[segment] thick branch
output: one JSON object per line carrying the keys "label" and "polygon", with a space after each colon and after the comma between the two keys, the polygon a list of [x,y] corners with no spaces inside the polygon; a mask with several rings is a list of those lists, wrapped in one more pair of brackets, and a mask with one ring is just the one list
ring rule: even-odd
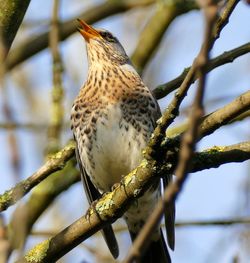
{"label": "thick branch", "polygon": [[[78,17],[86,21],[87,23],[92,24],[102,19],[115,14],[120,13],[139,6],[146,6],[155,2],[152,0],[134,0],[136,1],[128,0],[121,0],[119,1],[106,1],[98,6],[95,6],[80,14],[72,19],[62,23],[59,28],[59,33],[60,41],[64,40],[76,31],[76,24],[75,22]],[[47,31],[42,34],[38,36],[29,39],[11,51],[7,60],[7,67],[9,70],[46,48],[48,47],[49,37],[49,31]]]}

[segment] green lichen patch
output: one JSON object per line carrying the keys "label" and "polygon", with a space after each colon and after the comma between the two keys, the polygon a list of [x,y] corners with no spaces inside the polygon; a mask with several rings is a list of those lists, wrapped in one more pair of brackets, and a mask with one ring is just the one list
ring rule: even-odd
{"label": "green lichen patch", "polygon": [[7,191],[1,195],[0,196],[0,211],[4,210],[5,208],[6,207],[10,204],[8,203],[11,203],[13,199],[12,198],[13,191],[11,190],[9,190]]}
{"label": "green lichen patch", "polygon": [[210,154],[214,153],[223,152],[225,147],[221,146],[214,146],[210,148],[209,148],[204,151],[206,153],[212,153]]}
{"label": "green lichen patch", "polygon": [[37,245],[32,249],[25,255],[25,259],[29,262],[43,262],[43,259],[46,257],[48,249],[49,249],[51,239],[48,239],[42,242]]}

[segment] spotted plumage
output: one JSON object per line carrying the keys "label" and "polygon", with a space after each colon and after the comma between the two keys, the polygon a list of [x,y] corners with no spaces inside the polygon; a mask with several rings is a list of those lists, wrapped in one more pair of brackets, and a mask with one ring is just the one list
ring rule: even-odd
{"label": "spotted plumage", "polygon": [[[71,116],[72,127],[77,146],[77,155],[89,201],[95,200],[99,193],[110,191],[113,185],[121,181],[122,177],[127,174],[139,164],[142,158],[141,152],[145,147],[155,127],[157,120],[160,116],[159,106],[149,90],[144,84],[132,65],[121,44],[110,32],[102,30],[96,30],[82,21],[80,31],[86,41],[89,67],[87,80],[73,104]],[[160,197],[160,186],[159,182],[154,185],[128,209],[124,216],[133,239],[140,230],[145,221],[152,211],[157,201]],[[151,262],[148,256],[155,260],[155,254],[161,255],[163,260],[158,262],[169,262],[170,259],[159,227],[151,238],[152,242],[151,250],[146,253],[147,262]],[[116,244],[108,244],[114,256],[118,255]],[[169,220],[174,220],[174,209],[171,208]],[[167,233],[172,236],[169,240],[174,240],[174,229]],[[174,242],[169,242],[172,249]],[[171,225],[169,229],[173,228],[173,221]],[[108,237],[104,232],[107,241]]]}

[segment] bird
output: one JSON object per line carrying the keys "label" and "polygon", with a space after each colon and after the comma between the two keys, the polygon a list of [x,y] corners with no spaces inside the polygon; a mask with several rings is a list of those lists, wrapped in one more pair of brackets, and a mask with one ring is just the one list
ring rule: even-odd
{"label": "bird", "polygon": [[[149,89],[143,82],[118,39],[109,31],[102,29],[96,29],[82,20],[78,19],[79,24],[78,30],[85,40],[88,60],[88,72],[86,80],[75,99],[71,111],[71,126],[76,144],[76,156],[86,194],[90,204],[106,192],[111,191],[113,186],[121,181],[123,177],[139,165],[142,159],[142,151],[146,146],[156,126],[157,121],[161,116],[159,105]],[[123,217],[127,225],[132,241],[134,240],[161,197],[161,183],[159,179],[135,202],[128,208]],[[150,245],[141,258],[140,262],[151,262],[170,263],[171,259],[160,225],[150,238]],[[175,215],[175,203],[166,208],[165,219],[168,246],[174,251],[175,239],[174,227]],[[111,225],[107,225],[102,231],[107,244],[114,258],[119,257],[119,248]],[[172,176],[168,175],[163,183],[167,184],[172,180]]]}

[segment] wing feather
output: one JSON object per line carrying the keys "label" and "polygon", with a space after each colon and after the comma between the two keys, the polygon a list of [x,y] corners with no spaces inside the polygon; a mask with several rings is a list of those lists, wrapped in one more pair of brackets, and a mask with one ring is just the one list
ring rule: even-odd
{"label": "wing feather", "polygon": [[[101,195],[99,192],[92,183],[89,176],[88,175],[82,164],[81,160],[77,143],[76,144],[76,157],[77,161],[80,171],[83,184],[87,199],[90,205],[94,201],[101,197]],[[108,247],[110,251],[114,258],[117,258],[119,255],[119,249],[118,245],[113,229],[111,225],[107,225],[101,231]]]}

